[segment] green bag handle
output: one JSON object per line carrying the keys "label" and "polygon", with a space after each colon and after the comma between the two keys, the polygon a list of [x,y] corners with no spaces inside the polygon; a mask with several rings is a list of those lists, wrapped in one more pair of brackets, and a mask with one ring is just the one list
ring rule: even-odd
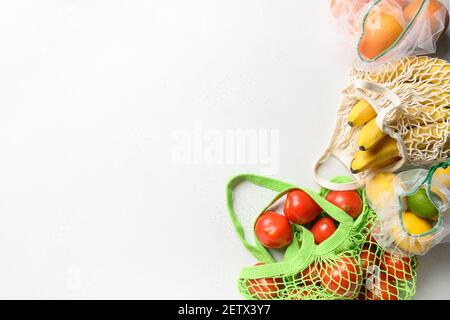
{"label": "green bag handle", "polygon": [[[244,229],[238,218],[233,206],[233,191],[236,185],[244,181],[250,182],[253,184],[276,192],[280,195],[291,189],[295,188],[294,186],[271,178],[248,174],[243,174],[234,177],[228,182],[226,190],[227,204],[228,211],[232,222],[241,241],[249,252],[260,262],[265,263],[272,263],[276,261],[273,258],[263,246],[257,241],[255,241],[255,247],[246,240]],[[273,203],[278,199],[277,197],[270,202]]]}
{"label": "green bag handle", "polygon": [[284,260],[280,262],[274,262],[262,265],[244,267],[240,273],[239,278],[244,279],[252,279],[270,277],[275,277],[281,274],[286,275],[293,275],[299,271],[305,269],[311,262],[315,247],[313,235],[310,231],[303,227],[299,226],[300,231],[294,233],[293,242],[287,247]]}
{"label": "green bag handle", "polygon": [[[353,223],[353,219],[343,211],[326,200],[319,194],[305,188],[298,188],[293,185],[270,178],[251,174],[244,174],[231,178],[226,187],[227,206],[230,217],[241,241],[249,252],[260,262],[264,263],[263,266],[244,268],[242,276],[249,277],[253,276],[258,272],[267,276],[283,273],[287,273],[295,268],[306,261],[313,251],[320,255],[324,255],[334,250],[349,237]],[[255,220],[278,200],[288,192],[294,189],[298,189],[303,191],[309,195],[322,209],[334,219],[339,222],[339,226],[332,236],[317,246],[313,242],[313,237],[310,231],[299,225],[295,225],[295,229],[301,234],[301,238],[295,237],[293,241],[287,250],[284,261],[275,263],[276,262],[264,246],[260,243],[254,234],[255,245],[250,244],[246,239],[244,230],[238,218],[233,206],[233,191],[237,184],[244,181],[250,182],[258,186],[274,191],[278,193],[275,197],[261,212]],[[301,241],[301,246],[296,255],[292,254],[293,249],[290,247],[297,245],[296,241]]]}
{"label": "green bag handle", "polygon": [[376,0],[368,9],[366,13],[363,18],[362,25],[362,33],[359,39],[357,47],[357,52],[358,56],[361,61],[370,63],[376,61],[391,51],[395,48],[412,26],[415,21],[422,10],[427,0],[422,0],[420,5],[416,13],[412,19],[408,24],[403,31],[392,45],[386,49],[374,58],[366,60],[362,55],[359,49],[360,44],[365,34],[366,22],[367,19],[372,10],[383,0]]}

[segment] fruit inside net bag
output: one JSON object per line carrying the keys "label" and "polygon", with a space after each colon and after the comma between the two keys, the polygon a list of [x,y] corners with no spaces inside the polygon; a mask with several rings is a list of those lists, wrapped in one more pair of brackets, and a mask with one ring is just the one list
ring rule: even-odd
{"label": "fruit inside net bag", "polygon": [[355,49],[354,66],[364,69],[373,69],[385,62],[397,60],[403,57],[414,55],[432,54],[436,52],[436,43],[445,32],[448,27],[449,20],[448,7],[448,0],[331,0],[331,12],[346,36],[351,47]]}
{"label": "fruit inside net bag", "polygon": [[[363,186],[368,176],[376,172],[394,172],[407,167],[430,166],[438,162],[446,161],[450,154],[450,63],[440,59],[422,56],[404,58],[392,63],[387,63],[377,72],[365,71],[353,68],[350,77],[350,84],[343,92],[343,98],[337,113],[336,127],[328,146],[314,168],[316,182],[326,188],[336,190],[348,190]],[[354,180],[352,184],[338,185],[331,183],[322,173],[322,166],[326,164],[331,157],[337,159],[353,174]]]}
{"label": "fruit inside net bag", "polygon": [[448,236],[450,232],[450,220],[449,216],[450,206],[450,161],[433,166],[430,170],[422,169],[412,169],[397,174],[389,173],[381,173],[373,175],[368,179],[366,187],[368,201],[377,215],[373,230],[373,236],[382,248],[392,253],[403,256],[424,255],[437,244],[449,241]]}
{"label": "fruit inside net bag", "polygon": [[[276,192],[277,194],[256,218],[255,228],[261,217],[267,214],[267,210],[277,208],[279,203],[289,199],[289,193],[299,191],[296,187],[270,178],[252,175],[240,175],[232,178],[227,186],[227,204],[230,216],[240,238],[246,249],[260,262],[243,268],[239,276],[239,290],[245,298],[255,300],[328,300],[332,299],[359,300],[409,300],[415,295],[418,262],[416,257],[401,257],[385,251],[377,243],[372,234],[376,213],[369,207],[363,188],[357,191],[362,201],[362,210],[359,216],[353,218],[328,201],[329,190],[323,189],[318,193],[303,189],[321,209],[338,222],[337,228],[325,241],[317,243],[309,222],[305,226],[293,224],[293,236],[290,243],[284,251],[283,258],[274,259],[273,250],[269,251],[261,244],[255,230],[254,241],[246,237],[244,229],[234,209],[235,199],[233,191],[238,184],[245,181]],[[348,181],[348,177],[336,177],[333,181],[342,183]]]}

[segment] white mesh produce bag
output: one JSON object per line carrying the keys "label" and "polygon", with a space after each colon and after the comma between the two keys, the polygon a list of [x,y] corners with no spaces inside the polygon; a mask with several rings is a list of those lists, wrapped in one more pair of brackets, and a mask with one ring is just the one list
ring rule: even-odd
{"label": "white mesh produce bag", "polygon": [[331,0],[331,11],[338,24],[345,35],[348,44],[355,49],[354,67],[370,69],[378,68],[382,63],[395,61],[404,57],[414,55],[432,54],[436,52],[436,43],[448,26],[448,0]]}
{"label": "white mesh produce bag", "polygon": [[[438,175],[434,174],[435,167],[430,170],[422,169],[408,170],[392,176],[375,175],[369,178],[367,184],[367,194],[370,205],[377,214],[377,219],[374,224],[373,235],[379,245],[386,250],[402,256],[423,255],[436,245],[442,242],[448,242],[448,236],[450,232],[450,220],[449,216],[450,206],[450,173]],[[416,216],[407,197],[417,193],[421,189],[435,207],[437,214],[431,217]]]}

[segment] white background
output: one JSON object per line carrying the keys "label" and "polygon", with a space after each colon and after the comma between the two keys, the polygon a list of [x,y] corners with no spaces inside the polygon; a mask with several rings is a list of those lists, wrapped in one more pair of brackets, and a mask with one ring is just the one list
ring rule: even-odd
{"label": "white background", "polygon": [[[229,221],[225,206],[224,188],[228,176],[245,171],[264,172],[265,163],[247,164],[209,162],[195,146],[198,160],[179,162],[173,155],[179,146],[178,134],[194,138],[200,126],[200,147],[208,146],[204,134],[224,135],[227,130],[249,129],[278,132],[279,143],[270,145],[278,162],[274,176],[302,186],[315,187],[311,175],[312,165],[324,149],[332,132],[341,89],[346,85],[352,52],[344,46],[329,16],[328,1],[268,0],[191,0],[116,1],[76,0],[31,1],[1,1],[0,9],[0,298],[240,298],[235,283],[241,266],[255,262],[240,243]],[[421,260],[417,298],[450,298],[450,245],[442,245]],[[450,59],[448,34],[440,43],[440,56]]]}

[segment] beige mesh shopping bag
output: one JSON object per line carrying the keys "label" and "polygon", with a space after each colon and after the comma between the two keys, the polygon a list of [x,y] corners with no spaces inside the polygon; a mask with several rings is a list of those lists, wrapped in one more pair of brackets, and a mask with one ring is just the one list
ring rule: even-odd
{"label": "beige mesh shopping bag", "polygon": [[[385,64],[377,73],[354,69],[351,72],[351,85],[344,90],[342,102],[338,110],[337,122],[330,144],[315,166],[314,171],[317,183],[328,189],[341,190],[354,189],[363,185],[368,174],[381,170],[391,172],[408,165],[427,165],[447,159],[450,152],[449,136],[450,116],[450,64],[443,60],[424,56],[420,57],[408,57],[393,63]],[[335,184],[322,177],[320,167],[331,157],[337,158],[353,173],[354,181],[346,184]],[[361,118],[365,120],[357,126],[349,126],[349,118],[356,108],[360,108]],[[363,134],[365,142],[370,148],[365,148],[359,143]]]}

